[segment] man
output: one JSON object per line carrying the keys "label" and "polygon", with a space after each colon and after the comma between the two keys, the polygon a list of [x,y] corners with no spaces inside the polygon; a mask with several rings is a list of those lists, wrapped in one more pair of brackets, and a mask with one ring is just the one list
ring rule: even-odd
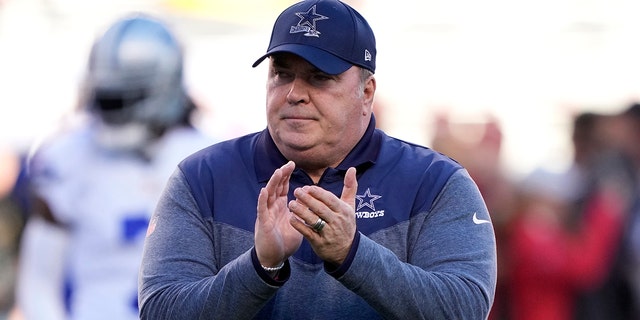
{"label": "man", "polygon": [[142,319],[374,319],[486,319],[493,300],[496,276],[496,254],[493,230],[487,210],[475,184],[463,168],[450,159],[427,148],[400,141],[376,129],[372,108],[376,84],[374,76],[376,55],[374,34],[364,18],[347,4],[334,0],[316,0],[297,3],[283,11],[276,21],[267,53],[255,62],[254,66],[269,58],[266,106],[268,124],[266,130],[211,146],[185,159],[170,179],[151,222],[145,244],[139,286]]}
{"label": "man", "polygon": [[136,14],[117,19],[95,42],[92,48],[85,78],[80,111],[73,115],[73,120],[45,141],[37,150],[29,165],[36,200],[23,237],[17,293],[17,307],[26,319],[119,319],[139,319],[137,304],[137,278],[148,222],[165,184],[178,162],[188,155],[210,144],[214,141],[201,133],[189,122],[196,108],[189,98],[183,83],[183,50],[177,38],[164,23],[151,16]]}

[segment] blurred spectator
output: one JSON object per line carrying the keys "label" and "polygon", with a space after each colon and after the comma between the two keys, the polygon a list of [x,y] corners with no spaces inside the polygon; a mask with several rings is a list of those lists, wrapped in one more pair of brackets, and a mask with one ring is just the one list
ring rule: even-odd
{"label": "blurred spectator", "polygon": [[[622,231],[631,197],[631,184],[628,159],[611,140],[612,123],[609,116],[584,112],[573,119],[572,140],[574,148],[574,163],[567,173],[560,174],[537,170],[520,185],[518,210],[509,230],[509,259],[512,271],[511,292],[511,319],[573,319],[584,315],[598,319],[619,319],[611,305],[604,308],[608,301],[591,294],[611,281],[619,250]],[[583,304],[590,299],[594,305],[588,306]]]}
{"label": "blurred spectator", "polygon": [[91,50],[78,112],[54,134],[44,140],[30,160],[29,166],[35,201],[22,240],[17,296],[18,309],[26,319],[120,319],[138,319],[137,294],[137,277],[148,221],[166,181],[181,159],[213,142],[191,125],[197,109],[183,85],[183,50],[177,38],[161,20],[142,14],[134,14],[115,21],[95,42]]}
{"label": "blurred spectator", "polygon": [[629,222],[626,229],[624,247],[625,251],[623,266],[624,272],[631,285],[632,298],[629,304],[632,308],[631,313],[633,319],[640,319],[640,103],[634,103],[625,110],[620,116],[623,117],[628,134],[626,140],[624,140],[627,152],[631,155],[634,164],[636,187],[634,195],[634,205],[631,211]]}
{"label": "blurred spectator", "polygon": [[7,319],[9,313],[14,305],[14,294],[15,280],[17,273],[19,242],[25,219],[25,214],[22,209],[14,192],[14,188],[19,174],[20,166],[20,160],[17,153],[8,148],[0,148],[0,319]]}
{"label": "blurred spectator", "polygon": [[513,212],[514,200],[514,190],[512,181],[506,176],[501,158],[502,144],[502,133],[498,120],[490,116],[475,123],[452,123],[446,114],[441,114],[436,117],[435,131],[432,143],[432,148],[449,156],[465,166],[478,186],[487,206],[494,225],[498,257],[498,277],[494,303],[489,318],[491,320],[508,319],[507,313],[509,294],[508,290],[509,272],[507,257],[504,253],[506,228]]}
{"label": "blurred spectator", "polygon": [[[629,212],[632,206],[635,183],[633,164],[624,142],[629,136],[629,131],[621,122],[621,118],[617,115],[598,114],[586,112],[575,116],[572,139],[574,144],[574,164],[570,171],[569,177],[573,182],[575,193],[571,223],[574,226],[584,219],[582,214],[593,197],[606,190],[618,195],[624,218],[623,227],[628,225],[628,219],[632,216]],[[630,319],[631,309],[631,302],[629,281],[625,278],[623,270],[626,260],[623,249],[625,241],[623,235],[612,248],[607,270],[600,280],[593,283],[579,292],[575,318],[583,320],[598,319]]]}
{"label": "blurred spectator", "polygon": [[510,291],[510,319],[524,320],[555,319],[573,319],[575,312],[575,301],[578,293],[601,281],[607,273],[620,232],[623,215],[620,197],[617,193],[604,190],[591,196],[584,209],[582,222],[570,228],[567,224],[574,195],[572,187],[564,174],[553,173],[542,170],[536,170],[523,181],[519,189],[519,197],[517,213],[509,228],[508,251],[511,272]]}
{"label": "blurred spectator", "polygon": [[[640,142],[640,104],[633,103],[621,112],[607,117],[606,126],[601,135],[607,139],[606,143],[610,149],[620,150],[629,160],[628,170],[621,173],[620,181],[626,181],[630,184],[629,191],[629,207],[623,235],[613,268],[604,284],[584,294],[581,298],[578,320],[601,319],[640,319]],[[617,162],[609,161],[609,166]]]}

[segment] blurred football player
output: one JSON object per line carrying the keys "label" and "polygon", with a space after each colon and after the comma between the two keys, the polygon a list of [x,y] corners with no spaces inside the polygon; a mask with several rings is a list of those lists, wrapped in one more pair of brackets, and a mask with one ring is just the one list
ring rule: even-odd
{"label": "blurred football player", "polygon": [[18,308],[26,319],[138,319],[137,294],[137,278],[144,238],[150,217],[166,181],[181,159],[213,142],[211,137],[199,132],[191,122],[196,109],[183,84],[183,50],[175,34],[161,21],[148,15],[133,14],[116,21],[92,46],[82,90],[80,107],[72,122],[47,139],[36,149],[29,166],[35,201],[34,211],[29,218],[23,237],[17,294]]}

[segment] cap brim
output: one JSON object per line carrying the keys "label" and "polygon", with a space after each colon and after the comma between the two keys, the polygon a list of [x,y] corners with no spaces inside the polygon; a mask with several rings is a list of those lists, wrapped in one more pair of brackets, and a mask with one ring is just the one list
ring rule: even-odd
{"label": "cap brim", "polygon": [[348,70],[353,64],[325,51],[311,46],[298,44],[284,44],[273,48],[264,55],[259,58],[251,67],[257,67],[264,59],[273,54],[281,52],[286,52],[295,54],[306,60],[320,70],[328,74],[335,75],[340,74]]}

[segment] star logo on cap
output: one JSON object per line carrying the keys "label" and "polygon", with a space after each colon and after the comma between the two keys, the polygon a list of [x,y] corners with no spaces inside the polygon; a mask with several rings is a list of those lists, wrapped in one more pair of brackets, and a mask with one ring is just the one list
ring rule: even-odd
{"label": "star logo on cap", "polygon": [[363,195],[356,195],[356,200],[357,198],[358,202],[356,210],[357,211],[364,207],[367,207],[373,211],[375,211],[376,210],[373,202],[378,199],[382,197],[383,196],[377,195],[372,195],[370,189],[368,187]]}
{"label": "star logo on cap", "polygon": [[294,14],[300,18],[300,20],[296,26],[291,26],[290,33],[306,32],[304,36],[310,36],[319,37],[320,32],[316,30],[316,22],[322,20],[329,19],[328,17],[316,13],[316,5],[315,5],[305,12],[298,12]]}

